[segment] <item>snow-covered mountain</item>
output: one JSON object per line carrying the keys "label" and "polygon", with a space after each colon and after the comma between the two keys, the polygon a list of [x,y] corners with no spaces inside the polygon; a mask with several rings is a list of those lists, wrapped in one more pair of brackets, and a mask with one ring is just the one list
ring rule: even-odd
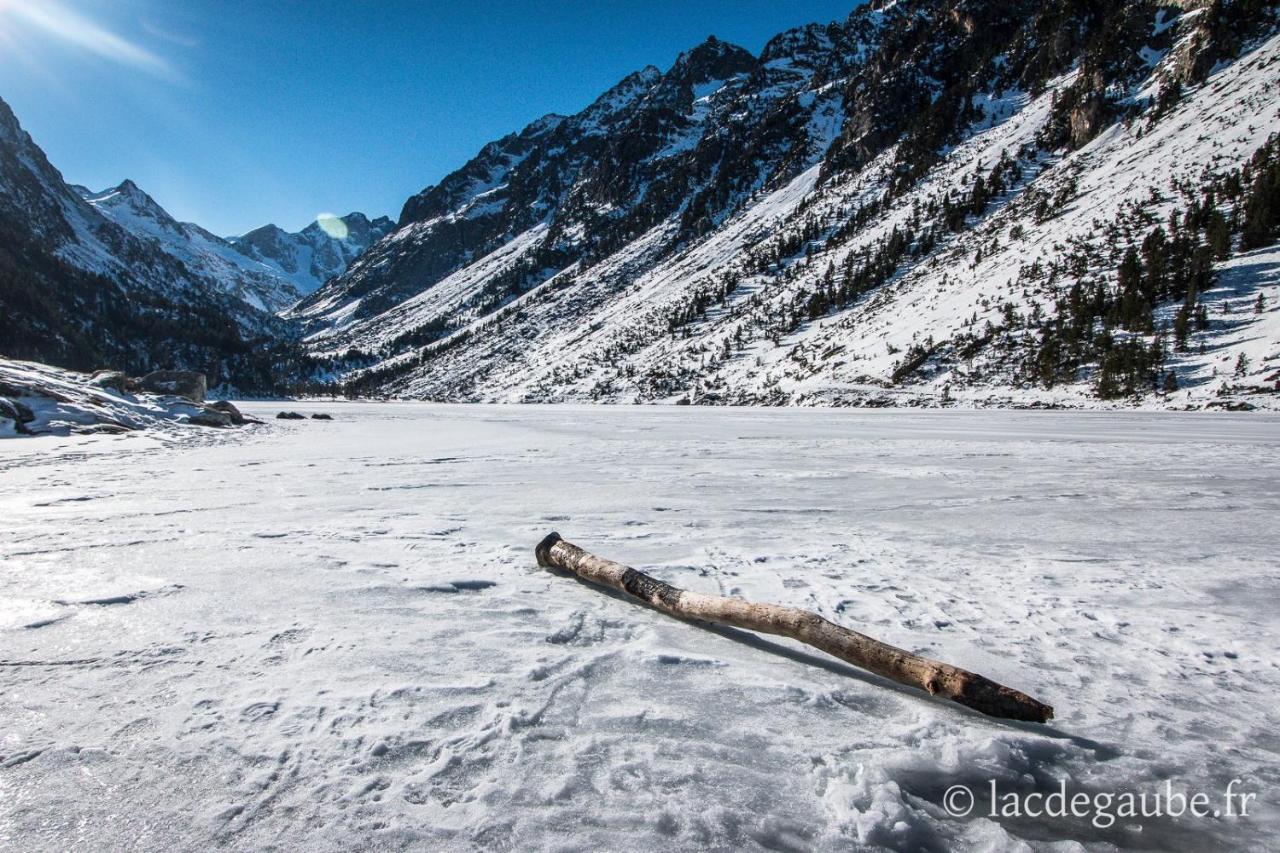
{"label": "snow-covered mountain", "polygon": [[271,225],[228,241],[193,223],[179,222],[130,179],[101,192],[66,183],[4,102],[0,100],[0,355],[41,361],[83,371],[109,366],[141,374],[157,368],[189,368],[204,371],[214,383],[249,391],[272,392],[300,389],[325,365],[318,365],[299,347],[299,324],[280,315],[321,282],[344,269],[362,250],[393,227],[386,217],[371,222],[359,212],[288,235]]}
{"label": "snow-covered mountain", "polygon": [[324,221],[317,220],[299,232],[287,232],[272,223],[227,240],[239,253],[270,268],[279,276],[288,280],[300,294],[311,294],[329,279],[342,273],[372,244],[394,230],[395,224],[386,216],[371,220],[362,213],[354,212],[342,217],[324,217]]}
{"label": "snow-covered mountain", "polygon": [[773,39],[758,56],[713,38],[684,54],[666,72],[650,67],[629,76],[577,116],[548,116],[484,148],[470,163],[407,201],[396,229],[296,308],[314,354],[330,359],[354,390],[453,400],[566,400],[859,404],[970,402],[974,404],[1085,403],[1100,398],[1162,406],[1275,400],[1280,340],[1276,199],[1279,41],[1273,4],[1249,0],[1081,3],[1061,0],[999,4],[900,0],[860,6],[845,22],[794,29]]}
{"label": "snow-covered mountain", "polygon": [[0,100],[0,354],[81,369],[113,367],[140,374],[156,368],[188,367],[206,372],[212,384],[230,384],[245,390],[271,390],[304,373],[305,357],[297,348],[295,325],[274,315],[273,309],[289,298],[288,286],[264,267],[252,271],[250,262],[215,237],[192,226],[179,224],[129,181],[106,193],[92,194],[68,185],[19,123],[7,104]]}
{"label": "snow-covered mountain", "polygon": [[119,185],[100,192],[92,192],[78,186],[73,188],[99,212],[135,236],[152,242],[164,252],[180,262],[193,273],[218,283],[222,290],[265,312],[278,313],[298,301],[302,294],[290,279],[272,267],[248,257],[227,241],[192,223],[179,222],[129,179]]}

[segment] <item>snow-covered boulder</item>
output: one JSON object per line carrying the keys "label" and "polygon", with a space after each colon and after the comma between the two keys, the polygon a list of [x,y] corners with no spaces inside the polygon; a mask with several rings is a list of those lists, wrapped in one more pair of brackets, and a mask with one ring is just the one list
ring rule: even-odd
{"label": "snow-covered boulder", "polygon": [[216,427],[220,428],[233,426],[232,418],[229,413],[206,407],[203,410],[189,415],[186,422],[194,425]]}
{"label": "snow-covered boulder", "polygon": [[[151,374],[141,380],[104,384],[105,372],[100,371],[93,376],[37,363],[0,358],[0,438],[27,435],[86,433],[111,433],[145,429],[168,430],[197,426],[226,428],[254,422],[243,417],[233,405],[225,401],[207,405],[194,399],[205,395],[205,379],[202,374],[186,371],[163,371]],[[118,386],[160,389],[162,393],[120,391]]]}

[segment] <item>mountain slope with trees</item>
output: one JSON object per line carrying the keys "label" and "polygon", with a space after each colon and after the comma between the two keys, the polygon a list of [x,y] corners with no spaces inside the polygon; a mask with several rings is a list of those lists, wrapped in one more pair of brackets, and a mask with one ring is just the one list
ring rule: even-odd
{"label": "mountain slope with trees", "polygon": [[783,32],[757,56],[713,38],[681,56],[670,69],[637,71],[576,116],[549,116],[484,148],[471,163],[406,202],[396,230],[297,308],[313,352],[330,360],[346,391],[454,400],[584,400],[883,405],[896,403],[1204,405],[1270,404],[1279,342],[1271,271],[1273,134],[1277,133],[1275,4],[1254,2],[954,3],[914,0],[861,6],[844,22]]}
{"label": "mountain slope with trees", "polygon": [[[4,102],[0,100],[0,355],[88,371],[106,367],[140,375],[156,369],[183,368],[205,372],[211,384],[242,393],[277,393],[306,390],[322,367],[300,345],[298,324],[279,315],[303,295],[293,276],[276,258],[260,258],[192,223],[179,222],[130,180],[100,193],[66,183]],[[370,242],[388,230],[390,223],[353,214],[340,220],[350,232],[340,240],[310,229],[287,237],[299,257],[304,243],[310,266],[300,272],[304,286],[326,270],[338,272]]]}

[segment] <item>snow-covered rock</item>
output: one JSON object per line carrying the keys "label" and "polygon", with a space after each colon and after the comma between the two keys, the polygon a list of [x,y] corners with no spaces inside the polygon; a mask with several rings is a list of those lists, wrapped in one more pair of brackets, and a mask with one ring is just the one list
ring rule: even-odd
{"label": "snow-covered rock", "polygon": [[207,381],[204,375],[195,371],[175,370],[163,370],[152,372],[138,378],[136,384],[142,390],[159,394],[166,394],[184,397],[195,402],[203,402],[207,393]]}
{"label": "snow-covered rock", "polygon": [[[70,433],[123,432],[140,429],[168,433],[188,425],[222,427],[240,425],[247,422],[234,406],[223,401],[207,405],[182,393],[195,393],[187,377],[178,375],[187,382],[173,385],[174,393],[129,392],[121,389],[117,383],[105,385],[88,375],[37,363],[0,358],[0,438],[24,435],[66,435]],[[152,381],[131,380],[129,386],[168,387],[163,377],[152,377]]]}

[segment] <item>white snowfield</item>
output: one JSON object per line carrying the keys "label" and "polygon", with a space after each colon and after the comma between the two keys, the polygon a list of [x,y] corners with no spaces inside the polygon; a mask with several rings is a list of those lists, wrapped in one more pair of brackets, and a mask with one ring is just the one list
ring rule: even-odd
{"label": "white snowfield", "polygon": [[[48,437],[0,443],[0,845],[11,850],[350,849],[545,850],[1268,850],[1280,836],[1278,720],[1280,421],[1266,414],[922,412],[323,403],[335,421],[274,422],[236,432],[189,430],[164,447],[144,435]],[[894,685],[789,642],[681,622],[535,566],[533,547],[549,531],[686,588],[801,606],[878,638],[980,672],[1056,706],[1050,725],[1001,723]],[[1228,789],[1256,794],[1247,817],[1127,819],[988,817],[990,779],[1005,793],[1206,793],[1218,809]],[[943,797],[953,785],[970,785],[979,801],[966,819],[948,816]],[[244,404],[245,413],[270,418],[278,404]]]}

